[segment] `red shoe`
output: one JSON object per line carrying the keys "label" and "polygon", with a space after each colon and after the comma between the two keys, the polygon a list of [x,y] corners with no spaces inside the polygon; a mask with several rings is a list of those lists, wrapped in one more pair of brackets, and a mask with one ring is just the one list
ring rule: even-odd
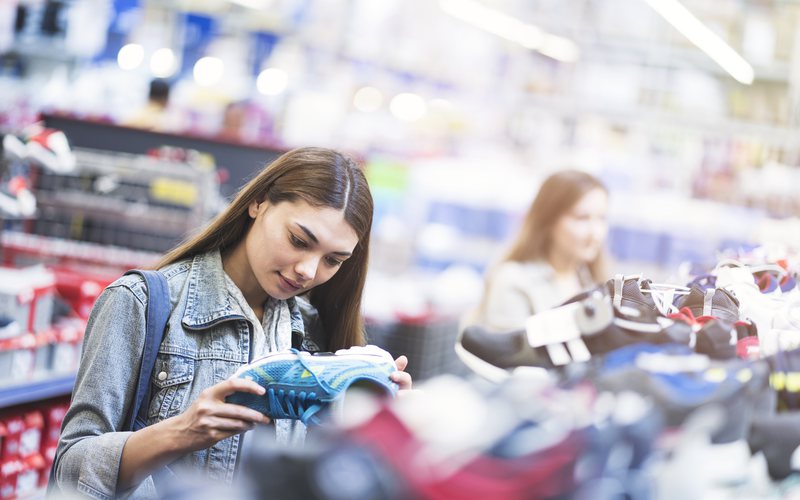
{"label": "red shoe", "polygon": [[575,489],[574,469],[583,449],[583,436],[578,432],[572,432],[558,443],[522,457],[507,458],[482,454],[460,463],[452,458],[445,460],[437,459],[437,453],[417,440],[413,434],[392,411],[384,407],[366,423],[349,431],[349,440],[373,451],[395,470],[398,475],[406,482],[414,497],[424,499],[449,500],[483,500],[488,498],[521,499],[549,498],[567,494]]}
{"label": "red shoe", "polygon": [[62,131],[43,127],[39,125],[35,125],[27,136],[27,156],[38,163],[52,171],[61,174],[70,172],[74,170],[76,165],[76,161],[66,136]]}

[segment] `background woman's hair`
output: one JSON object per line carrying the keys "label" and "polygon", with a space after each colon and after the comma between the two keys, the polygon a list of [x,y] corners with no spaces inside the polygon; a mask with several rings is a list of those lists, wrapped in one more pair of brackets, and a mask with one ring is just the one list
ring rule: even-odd
{"label": "background woman's hair", "polygon": [[[553,231],[558,220],[572,209],[588,192],[598,189],[608,192],[606,187],[595,177],[585,172],[574,170],[564,170],[551,175],[543,182],[524,219],[522,226],[503,261],[525,261],[547,260],[553,241]],[[595,259],[586,265],[592,279],[596,284],[606,280],[605,253],[601,251]]]}
{"label": "background woman's hair", "polygon": [[352,158],[332,149],[307,147],[289,151],[267,166],[241,189],[229,207],[200,232],[166,254],[158,264],[157,268],[213,250],[224,253],[234,248],[245,236],[253,221],[248,212],[249,205],[254,201],[276,204],[285,201],[291,202],[301,200],[315,207],[328,207],[344,211],[344,218],[360,238],[351,257],[346,260],[331,279],[307,292],[311,303],[317,309],[329,342],[328,349],[333,350],[364,344],[363,320],[361,314],[362,291],[366,277],[373,212],[373,201],[365,175]]}

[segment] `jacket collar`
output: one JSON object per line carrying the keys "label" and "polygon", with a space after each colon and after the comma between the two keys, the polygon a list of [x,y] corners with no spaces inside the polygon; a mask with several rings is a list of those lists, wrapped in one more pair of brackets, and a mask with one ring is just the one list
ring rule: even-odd
{"label": "jacket collar", "polygon": [[198,255],[193,258],[187,281],[188,288],[186,308],[182,320],[184,326],[191,329],[200,329],[207,328],[222,321],[233,319],[245,319],[244,315],[237,303],[228,295],[225,280],[225,276],[219,251],[215,250],[207,253]]}
{"label": "jacket collar", "polygon": [[[224,321],[236,319],[247,319],[238,303],[227,291],[220,251],[216,250],[195,256],[192,262],[187,281],[188,285],[187,301],[185,310],[182,320],[182,324],[189,329],[204,329]],[[291,316],[291,330],[304,336],[305,332],[303,317],[294,297],[287,300]]]}

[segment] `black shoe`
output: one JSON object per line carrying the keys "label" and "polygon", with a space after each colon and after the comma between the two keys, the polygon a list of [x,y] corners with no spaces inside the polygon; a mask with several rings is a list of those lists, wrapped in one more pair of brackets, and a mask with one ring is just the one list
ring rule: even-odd
{"label": "black shoe", "polygon": [[256,441],[248,454],[243,460],[242,478],[250,491],[244,498],[248,500],[271,498],[290,500],[337,500],[354,498],[372,500],[397,500],[411,497],[406,484],[390,465],[372,451],[341,436],[309,434],[303,447],[288,447],[276,445],[270,440]]}
{"label": "black shoe", "polygon": [[641,288],[649,289],[650,280],[643,280],[638,276],[624,276],[620,274],[606,282],[606,287],[615,307],[628,306],[639,309],[643,307],[651,310],[657,312],[656,304],[651,297],[642,293]]}
{"label": "black shoe", "polygon": [[455,347],[457,354],[467,366],[477,373],[491,380],[499,381],[508,376],[510,370],[520,367],[552,368],[573,362],[588,360],[591,355],[585,344],[586,339],[607,329],[613,320],[613,310],[609,298],[596,295],[577,302],[573,302],[529,317],[525,329],[497,333],[489,331],[479,326],[472,326],[465,329],[460,336]]}
{"label": "black shoe", "polygon": [[604,354],[625,346],[639,343],[662,344],[675,344],[690,345],[692,336],[692,327],[684,322],[676,321],[664,317],[648,307],[641,305],[637,307],[631,306],[624,306],[614,309],[614,321],[600,334],[584,339],[591,354]]}
{"label": "black shoe", "polygon": [[544,369],[564,366],[574,362],[588,361],[594,355],[601,355],[627,345],[644,342],[655,344],[675,343],[689,345],[692,333],[691,326],[662,317],[646,306],[613,308],[607,296],[596,295],[529,317],[526,328],[509,332],[495,333],[478,326],[467,327],[462,333],[455,347],[457,353],[464,363],[477,373],[491,380],[499,381],[508,376],[510,371],[519,367],[536,367]]}
{"label": "black shoe", "polygon": [[713,359],[732,359],[737,357],[736,347],[737,337],[737,331],[733,324],[723,320],[710,320],[704,324],[696,334],[696,338],[695,351],[708,356]]}
{"label": "black shoe", "polygon": [[766,460],[769,474],[774,480],[781,480],[800,469],[795,462],[793,456],[800,445],[800,413],[796,412],[768,415],[754,418],[748,438],[751,453],[762,452]]}
{"label": "black shoe", "polygon": [[733,294],[724,288],[709,288],[704,290],[700,285],[695,284],[690,287],[690,292],[678,302],[677,308],[680,309],[687,307],[691,310],[695,317],[708,316],[734,323],[739,320],[739,302]]}

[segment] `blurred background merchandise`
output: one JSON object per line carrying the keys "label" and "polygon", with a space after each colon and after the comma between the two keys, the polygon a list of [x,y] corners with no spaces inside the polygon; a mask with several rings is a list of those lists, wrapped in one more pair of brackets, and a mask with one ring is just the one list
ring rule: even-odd
{"label": "blurred background merchandise", "polygon": [[[34,178],[33,193],[40,192],[39,218],[15,226],[26,232],[159,252],[192,229],[168,218],[155,235],[140,231],[168,209],[208,216],[259,166],[290,147],[313,144],[347,149],[364,159],[376,199],[373,262],[366,314],[378,323],[404,318],[456,319],[478,299],[482,271],[499,257],[543,177],[567,166],[587,170],[602,179],[612,194],[610,246],[613,271],[684,280],[691,268],[680,264],[712,267],[720,250],[771,243],[781,249],[796,248],[797,195],[800,137],[797,132],[800,91],[800,4],[786,1],[634,0],[438,0],[2,0],[0,10],[0,131],[16,134],[43,115],[48,126],[63,130],[80,158],[107,158],[106,163],[123,165],[141,154],[211,168],[223,199],[196,195],[208,192],[208,182],[144,178],[138,190],[124,174],[102,174],[80,161],[72,183],[52,173]],[[61,211],[63,198],[82,194],[116,208],[97,220],[73,206]],[[168,99],[158,104],[158,117],[148,116],[147,130],[133,129],[148,104],[153,82],[167,83]],[[119,236],[107,229],[123,216],[132,230]],[[70,187],[52,197],[56,184]],[[191,208],[194,199],[208,206]]]}
{"label": "blurred background merchandise", "polygon": [[[81,342],[73,321],[83,321],[98,290],[127,268],[145,265],[211,216],[262,165],[289,148],[306,145],[329,146],[353,152],[364,161],[376,202],[371,267],[365,301],[369,339],[411,359],[409,370],[418,380],[465,370],[453,352],[460,317],[479,301],[484,271],[502,255],[542,180],[557,169],[578,168],[601,178],[611,194],[609,249],[612,273],[641,273],[657,281],[684,283],[730,254],[770,262],[784,258],[791,273],[800,248],[800,62],[800,2],[785,0],[247,0],[0,0],[0,133],[20,139],[6,144],[0,187],[3,204],[2,248],[4,265],[18,268],[44,262],[55,286],[54,326],[26,332],[3,351],[38,377],[71,371]],[[58,158],[58,150],[34,124],[41,120],[45,128],[63,131],[71,146],[69,168],[26,153],[34,143],[44,144]],[[168,85],[168,99],[142,122],[154,80]],[[69,392],[70,380],[58,379],[60,385],[50,397]],[[69,361],[64,368],[53,362],[58,351]],[[16,407],[20,400],[0,398],[3,407]]]}
{"label": "blurred background merchandise", "polygon": [[[230,196],[258,166],[290,147],[313,144],[348,149],[364,159],[376,197],[373,263],[367,314],[379,320],[400,315],[457,317],[478,299],[480,274],[500,255],[542,179],[552,171],[574,166],[601,177],[612,193],[610,249],[614,272],[641,272],[657,278],[685,278],[687,262],[709,267],[721,249],[764,244],[796,248],[797,195],[800,137],[797,132],[800,91],[800,5],[790,1],[628,0],[438,0],[2,0],[0,10],[0,131],[16,134],[43,115],[48,126],[63,130],[80,157],[91,158],[90,148],[120,164],[157,151],[158,160],[214,166],[221,196]],[[83,214],[54,210],[53,181],[72,186],[67,190],[121,198],[151,219],[163,208],[190,210],[193,199],[209,202],[193,213],[210,215],[217,204],[204,195],[208,187],[143,180],[139,193],[120,175],[99,174],[79,161],[76,183],[49,175],[34,178],[33,192],[40,191],[39,220],[29,221],[22,231],[159,252],[191,229],[167,222],[165,235],[110,235],[107,220],[86,227]],[[150,116],[146,130],[133,129],[147,104],[153,81],[168,84],[168,96],[156,124]],[[201,152],[201,156],[164,151],[163,145]],[[183,193],[163,200],[164,186]],[[384,286],[406,293],[383,293]]]}

